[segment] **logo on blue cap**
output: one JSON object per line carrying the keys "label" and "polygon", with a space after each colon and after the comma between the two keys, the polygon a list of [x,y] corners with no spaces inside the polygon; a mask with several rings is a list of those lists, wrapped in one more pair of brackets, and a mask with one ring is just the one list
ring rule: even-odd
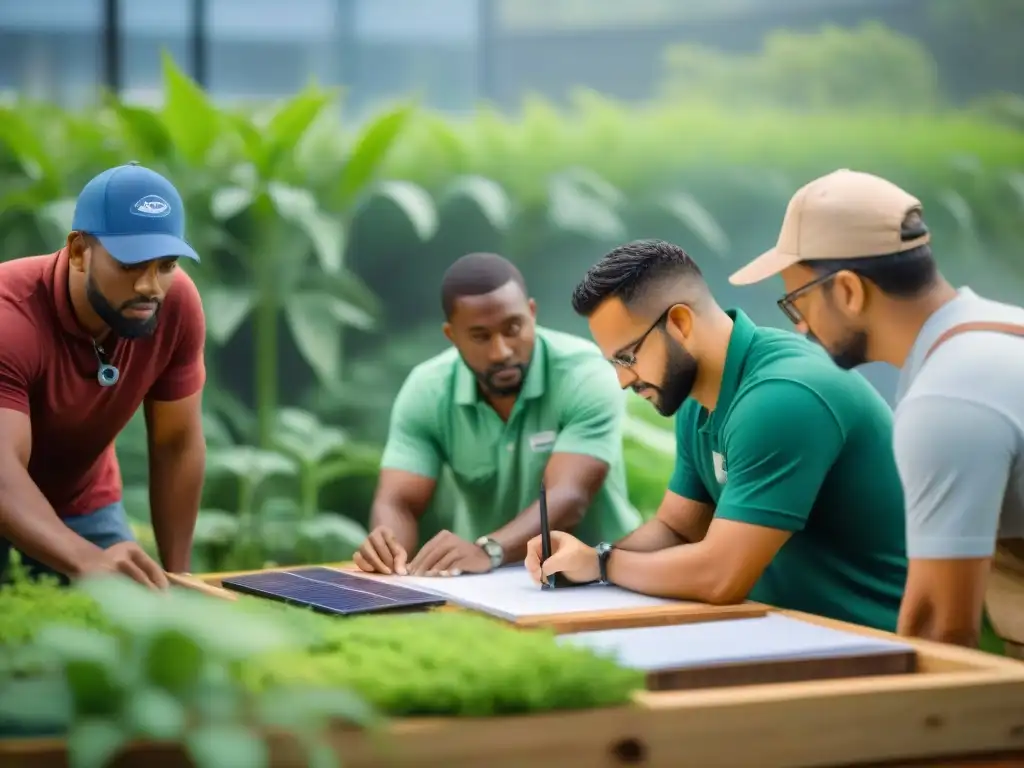
{"label": "logo on blue cap", "polygon": [[132,207],[132,212],[136,215],[152,217],[164,217],[170,214],[172,208],[167,201],[156,195],[147,195],[136,202]]}

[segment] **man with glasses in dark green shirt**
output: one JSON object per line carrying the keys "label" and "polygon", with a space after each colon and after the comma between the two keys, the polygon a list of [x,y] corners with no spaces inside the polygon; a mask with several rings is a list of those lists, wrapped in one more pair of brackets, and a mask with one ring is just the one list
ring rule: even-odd
{"label": "man with glasses in dark green shirt", "polygon": [[559,571],[574,582],[599,579],[645,594],[718,603],[753,600],[892,631],[896,624],[906,573],[903,498],[892,449],[891,409],[860,374],[838,369],[820,348],[793,332],[757,327],[741,310],[723,310],[713,298],[696,265],[680,247],[658,240],[624,244],[593,267],[573,294],[574,309],[588,319],[593,336],[618,373],[620,386],[632,388],[665,416],[676,416],[677,464],[657,516],[617,543],[604,542],[593,549],[566,533],[552,533],[552,556],[541,565],[539,537],[529,543],[526,564],[537,581]]}

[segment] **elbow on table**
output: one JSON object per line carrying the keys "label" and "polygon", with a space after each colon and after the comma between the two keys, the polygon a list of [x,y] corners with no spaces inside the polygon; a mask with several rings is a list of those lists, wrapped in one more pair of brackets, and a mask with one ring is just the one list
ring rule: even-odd
{"label": "elbow on table", "polygon": [[747,598],[757,579],[751,580],[750,574],[737,570],[730,569],[728,570],[722,569],[711,575],[705,596],[705,601],[710,604],[720,606],[742,604]]}
{"label": "elbow on table", "polygon": [[743,603],[747,598],[749,590],[745,585],[739,586],[728,584],[721,584],[709,590],[704,600],[709,604],[719,606],[735,605]]}

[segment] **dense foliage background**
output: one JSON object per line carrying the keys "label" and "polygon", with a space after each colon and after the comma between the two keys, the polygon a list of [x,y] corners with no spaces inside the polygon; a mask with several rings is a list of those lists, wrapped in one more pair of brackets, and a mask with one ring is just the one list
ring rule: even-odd
{"label": "dense foliage background", "polygon": [[[206,397],[209,476],[197,537],[195,570],[346,558],[364,534],[390,402],[412,364],[444,348],[437,286],[445,266],[467,251],[494,250],[514,260],[524,272],[545,325],[586,335],[585,325],[573,315],[567,297],[586,267],[618,242],[641,236],[679,241],[699,261],[723,305],[740,305],[760,323],[784,325],[774,303],[779,285],[732,289],[726,275],[774,242],[786,203],[797,187],[815,176],[844,166],[884,174],[922,198],[943,269],[952,280],[1004,300],[1018,297],[1024,274],[1017,256],[1024,233],[1024,112],[1017,97],[995,94],[965,106],[948,107],[926,51],[881,26],[773,36],[758,57],[734,57],[681,45],[666,54],[662,100],[644,105],[619,104],[588,90],[578,92],[567,109],[533,98],[513,117],[482,105],[472,114],[453,118],[401,102],[351,125],[336,93],[311,86],[281,104],[218,106],[168,59],[164,60],[165,100],[158,110],[109,99],[96,108],[76,113],[45,104],[19,103],[0,108],[0,234],[3,259],[54,251],[66,238],[75,197],[86,180],[105,167],[134,159],[169,174],[187,201],[190,238],[205,260],[191,272],[200,286],[207,311],[210,382]],[[657,505],[672,465],[673,439],[665,421],[634,401],[625,439],[632,499],[647,514]],[[148,537],[144,430],[138,419],[118,442],[130,513]],[[444,483],[427,524],[433,530],[454,512],[458,531],[459,503]],[[866,371],[884,393],[892,372]]]}

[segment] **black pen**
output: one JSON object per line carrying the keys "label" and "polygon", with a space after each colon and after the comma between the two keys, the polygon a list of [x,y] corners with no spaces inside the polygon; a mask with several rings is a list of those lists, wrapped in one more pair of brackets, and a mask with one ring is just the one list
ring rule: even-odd
{"label": "black pen", "polygon": [[[541,542],[542,546],[541,565],[551,556],[551,544],[550,531],[547,506],[546,487],[542,479],[540,487],[539,502],[539,509],[541,529]],[[542,580],[542,588],[556,588],[556,574],[550,574],[546,580]]]}

